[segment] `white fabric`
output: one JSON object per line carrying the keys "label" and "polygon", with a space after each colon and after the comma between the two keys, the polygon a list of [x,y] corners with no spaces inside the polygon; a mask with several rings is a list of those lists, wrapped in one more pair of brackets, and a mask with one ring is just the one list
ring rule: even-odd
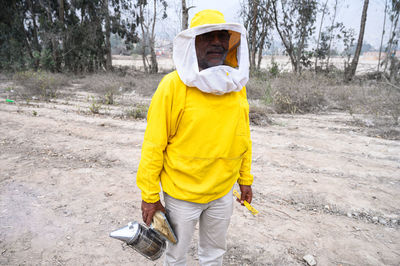
{"label": "white fabric", "polygon": [[165,207],[171,224],[178,239],[178,243],[174,245],[169,242],[168,243],[164,264],[166,266],[172,265],[177,266],[186,265],[186,260],[191,241],[197,223],[199,220],[199,246],[198,250],[199,256],[199,262],[201,266],[222,265],[223,256],[226,251],[226,236],[233,209],[232,189],[228,194],[223,197],[206,204],[201,204],[184,201],[176,199],[164,193]]}
{"label": "white fabric", "polygon": [[[202,91],[207,93],[211,93],[219,95],[235,91],[240,91],[246,84],[249,78],[249,62],[248,49],[245,29],[242,25],[234,23],[225,23],[221,24],[209,24],[191,28],[179,33],[174,40],[173,49],[173,60],[179,76],[185,85],[192,87],[196,87]],[[223,65],[211,67],[201,71],[199,71],[195,47],[195,36],[215,30],[229,30],[237,32],[241,35],[240,45],[237,50],[238,68],[233,68],[229,66]]]}

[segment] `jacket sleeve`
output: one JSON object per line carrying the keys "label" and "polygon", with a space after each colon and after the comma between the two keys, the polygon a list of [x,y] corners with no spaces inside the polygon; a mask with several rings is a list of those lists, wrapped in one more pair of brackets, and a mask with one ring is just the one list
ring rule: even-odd
{"label": "jacket sleeve", "polygon": [[248,148],[244,155],[241,166],[240,171],[239,170],[240,174],[238,181],[239,185],[252,185],[253,181],[253,176],[250,172],[251,168],[252,156],[252,143],[250,137],[249,115],[249,105],[247,99],[246,90],[245,86],[240,93],[241,93],[243,98],[244,98],[246,113],[246,130],[247,134],[246,135],[248,139]]}
{"label": "jacket sleeve", "polygon": [[160,83],[152,99],[147,116],[147,124],[142,147],[141,158],[137,174],[136,181],[138,186],[141,190],[142,200],[149,203],[157,202],[160,198],[159,194],[161,190],[160,187],[160,173],[163,167],[164,153],[168,140],[175,132],[177,125],[178,117],[180,113],[179,107],[175,107],[176,103],[173,106],[174,94],[174,83],[169,76],[165,76]]}

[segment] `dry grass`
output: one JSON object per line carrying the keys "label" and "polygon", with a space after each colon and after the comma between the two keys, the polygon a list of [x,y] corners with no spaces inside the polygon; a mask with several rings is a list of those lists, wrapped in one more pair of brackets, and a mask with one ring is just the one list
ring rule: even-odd
{"label": "dry grass", "polygon": [[268,73],[259,72],[251,77],[247,87],[249,99],[258,99],[268,106],[276,113],[289,113],[293,114],[298,113],[305,113],[314,112],[322,110],[326,107],[327,103],[323,88],[321,85],[330,82],[328,79],[320,75],[313,76],[313,73],[305,73],[301,76],[299,75],[284,73],[275,77],[272,76]]}
{"label": "dry grass", "polygon": [[147,114],[149,106],[148,106],[144,104],[136,104],[134,105],[136,106],[129,108],[123,112],[125,118],[141,119],[145,119],[147,116]]}
{"label": "dry grass", "polygon": [[79,80],[79,83],[81,83],[81,88],[86,91],[93,92],[100,95],[102,104],[114,104],[114,96],[118,95],[125,92],[131,91],[135,86],[135,82],[133,79],[126,76],[121,76],[117,73],[113,72],[98,73],[87,75]]}
{"label": "dry grass", "polygon": [[349,96],[347,100],[349,106],[348,110],[354,119],[352,124],[365,128],[368,135],[375,137],[379,137],[396,140],[400,140],[400,130],[399,126],[400,108],[400,91],[384,82],[368,81],[363,81],[361,86],[349,86]]}
{"label": "dry grass", "polygon": [[287,113],[294,114],[315,113],[323,111],[342,111],[349,112],[354,118],[354,125],[360,126],[367,129],[369,135],[392,139],[400,139],[400,131],[398,127],[400,114],[400,90],[394,86],[388,84],[383,81],[372,80],[367,77],[357,77],[352,83],[345,83],[343,80],[343,74],[339,72],[330,73],[327,75],[322,73],[318,74],[311,72],[305,72],[301,76],[290,73],[283,73],[274,77],[267,72],[253,73],[247,86],[247,93],[251,104],[250,118],[251,122],[256,125],[262,125],[270,113]]}
{"label": "dry grass", "polygon": [[90,74],[78,80],[82,84],[82,88],[88,91],[96,93],[103,96],[103,103],[108,104],[114,104],[114,96],[124,93],[133,91],[145,97],[149,97],[152,96],[162,78],[166,74],[157,74],[151,75],[136,71],[119,70],[121,71]]}
{"label": "dry grass", "polygon": [[381,117],[389,117],[396,126],[399,122],[400,112],[400,91],[387,84],[382,82],[378,83],[373,81],[374,82],[369,82],[357,88],[353,88],[353,99],[351,99],[352,107],[352,112],[355,113],[368,114],[378,118]]}
{"label": "dry grass", "polygon": [[137,85],[135,89],[136,93],[146,97],[150,97],[153,95],[157,88],[161,80],[167,73],[149,74],[148,74],[141,72],[135,72],[134,76],[133,77],[138,81]]}
{"label": "dry grass", "polygon": [[[293,114],[316,113],[324,111],[342,111],[349,112],[354,118],[353,124],[365,128],[369,135],[392,139],[400,139],[400,131],[398,127],[400,114],[400,90],[380,80],[373,79],[369,76],[358,77],[351,83],[343,83],[343,74],[339,72],[322,73],[304,72],[301,76],[290,73],[272,74],[268,71],[253,73],[247,85],[247,93],[250,104],[250,120],[252,124],[262,126],[270,124],[269,115],[273,113],[288,113]],[[166,73],[151,75],[142,72],[125,69],[118,69],[113,72],[92,74],[81,77],[68,77],[67,75],[28,71],[15,73],[12,80],[19,86],[5,88],[8,96],[13,91],[21,98],[28,100],[37,98],[45,100],[58,97],[60,88],[69,84],[71,80],[80,83],[81,89],[98,94],[92,113],[98,112],[97,106],[101,104],[110,105],[115,104],[129,106],[124,112],[124,117],[131,118],[142,118],[146,117],[148,103],[140,101],[131,102],[131,98],[127,103],[122,102],[123,95],[133,93],[149,99],[152,96],[161,80]]]}
{"label": "dry grass", "polygon": [[13,75],[13,79],[16,84],[19,85],[15,90],[15,92],[18,98],[28,101],[32,99],[39,99],[47,101],[53,98],[57,98],[59,90],[63,87],[69,85],[69,77],[65,75],[52,73],[43,71],[21,71],[23,72],[18,72]]}

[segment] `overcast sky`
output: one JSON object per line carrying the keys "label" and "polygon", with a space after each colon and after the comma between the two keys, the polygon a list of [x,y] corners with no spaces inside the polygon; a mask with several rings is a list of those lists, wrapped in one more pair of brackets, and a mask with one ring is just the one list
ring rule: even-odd
{"label": "overcast sky", "polygon": [[[379,48],[380,40],[382,31],[385,0],[370,0],[368,11],[366,28],[364,40],[372,45],[376,48]],[[216,9],[222,12],[225,16],[227,22],[240,22],[240,18],[238,14],[240,9],[240,0],[187,0],[188,6],[189,4],[197,6],[189,11],[189,22],[195,13],[204,9]],[[356,32],[356,38],[357,40],[360,23],[363,4],[364,0],[339,0],[340,4],[337,19],[338,22],[343,22],[345,26],[353,28]],[[388,34],[390,25],[387,17],[386,26],[387,24],[387,34]],[[325,19],[325,23],[329,24],[329,20]],[[316,23],[317,29],[319,28],[319,23]],[[334,5],[332,0],[330,5]],[[326,1],[318,1],[322,3]]]}

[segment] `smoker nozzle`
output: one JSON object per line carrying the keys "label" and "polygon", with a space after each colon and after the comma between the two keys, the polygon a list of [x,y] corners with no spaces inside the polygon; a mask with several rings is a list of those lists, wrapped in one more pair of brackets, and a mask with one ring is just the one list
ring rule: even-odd
{"label": "smoker nozzle", "polygon": [[120,240],[128,244],[130,244],[136,239],[138,231],[138,224],[136,223],[129,223],[128,225],[122,228],[116,230],[110,233],[110,237]]}

